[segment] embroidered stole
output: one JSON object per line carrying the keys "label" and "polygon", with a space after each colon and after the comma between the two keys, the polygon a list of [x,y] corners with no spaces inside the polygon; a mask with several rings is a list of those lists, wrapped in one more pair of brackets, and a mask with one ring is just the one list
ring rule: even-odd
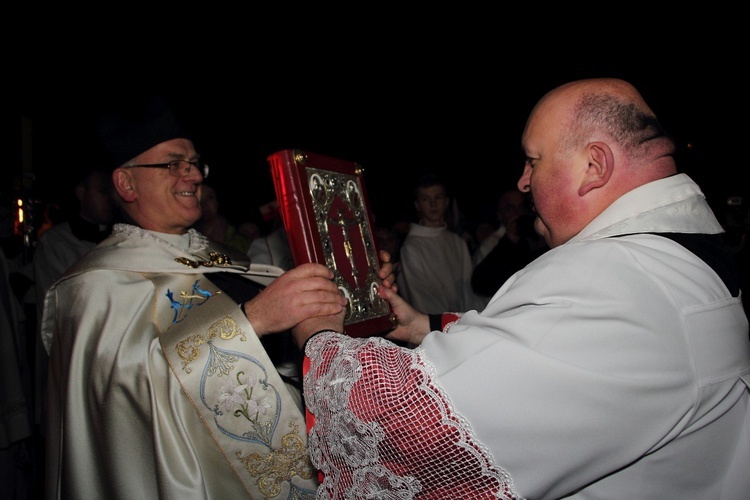
{"label": "embroidered stole", "polygon": [[157,289],[156,320],[161,330],[160,343],[172,371],[179,381],[185,393],[227,461],[252,497],[279,498],[314,498],[317,485],[314,469],[309,461],[305,419],[238,305],[202,274],[168,275],[147,275]]}

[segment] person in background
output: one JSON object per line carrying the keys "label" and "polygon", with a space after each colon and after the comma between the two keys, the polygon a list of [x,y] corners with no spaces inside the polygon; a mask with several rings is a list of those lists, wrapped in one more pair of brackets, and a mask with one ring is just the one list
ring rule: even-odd
{"label": "person in background", "polygon": [[[722,239],[722,228],[697,183],[676,168],[675,145],[637,89],[621,79],[599,78],[567,82],[544,95],[530,112],[521,138],[526,160],[517,188],[533,197],[536,230],[551,248],[506,281],[484,310],[451,315],[429,315],[417,311],[388,286],[377,291],[390,302],[399,325],[384,338],[350,338],[342,334],[343,314],[310,318],[293,327],[294,338],[305,351],[304,394],[314,423],[310,429],[313,463],[324,473],[320,497],[342,497],[352,491],[367,491],[373,496],[407,498],[529,498],[746,499],[750,488],[750,345],[736,266]],[[397,347],[389,338],[420,346],[412,349]],[[432,271],[444,272],[438,262]]]}
{"label": "person in background", "polygon": [[412,223],[400,249],[400,267],[397,276],[398,289],[404,297],[421,310],[434,312],[449,311],[463,311],[477,307],[481,304],[481,300],[472,291],[470,282],[471,276],[471,258],[467,242],[463,237],[448,229],[445,217],[450,201],[445,183],[434,174],[426,174],[418,179],[414,192],[414,205],[418,219],[418,223]]}
{"label": "person in background", "polygon": [[74,263],[83,255],[109,235],[117,212],[112,186],[111,173],[97,168],[91,168],[81,173],[72,189],[75,199],[76,207],[65,220],[54,225],[39,238],[34,253],[34,273],[37,296],[38,310],[41,316],[43,298],[48,288]]}
{"label": "person in background", "polygon": [[[498,210],[500,225],[493,235],[494,244],[485,246],[483,251],[489,250],[485,255],[475,260],[475,265],[472,272],[471,285],[474,292],[485,299],[485,305],[508,278],[544,252],[548,248],[542,237],[535,232],[533,227],[534,217],[526,208],[525,195],[517,190],[507,191],[501,195]],[[479,257],[479,248],[473,257]]]}
{"label": "person in background", "polygon": [[[299,359],[288,329],[309,316],[341,313],[346,303],[326,266],[309,263],[277,276],[249,265],[246,254],[212,240],[191,228],[201,216],[201,191],[209,170],[185,128],[165,100],[159,98],[124,102],[104,114],[99,123],[99,135],[112,167],[111,178],[126,222],[115,224],[111,235],[74,264],[46,293],[41,335],[50,354],[46,451],[46,499],[77,498],[145,499],[160,498],[315,498],[318,482],[309,460],[305,420],[295,364]],[[394,283],[385,254],[380,276],[387,287]]]}
{"label": "person in background", "polygon": [[3,247],[0,251],[0,498],[15,499],[34,498],[34,481],[35,477],[33,465],[34,450],[32,426],[33,410],[29,393],[30,377],[30,369],[26,349],[26,320],[21,303],[12,288],[10,280],[11,266],[6,257],[6,252]]}
{"label": "person in background", "polygon": [[477,247],[474,253],[472,253],[472,257],[481,246],[484,241],[491,236],[495,232],[495,228],[493,224],[489,222],[485,221],[481,221],[476,224],[474,232],[474,238],[476,241]]}
{"label": "person in background", "polygon": [[118,210],[115,202],[110,172],[101,169],[96,165],[83,170],[78,176],[71,189],[75,205],[64,220],[52,226],[40,236],[34,251],[32,261],[36,302],[36,314],[37,336],[34,348],[35,356],[35,422],[42,429],[44,417],[44,403],[46,395],[48,355],[41,342],[41,322],[45,294],[52,284],[63,275],[65,271],[110,234]]}
{"label": "person in background", "polygon": [[269,234],[260,237],[253,241],[247,253],[252,263],[272,265],[284,270],[288,270],[294,268],[294,262],[288,240],[286,230],[278,217],[276,225]]}
{"label": "person in background", "polygon": [[32,418],[33,428],[31,452],[23,455],[34,462],[23,467],[31,473],[29,480],[36,494],[42,492],[42,481],[35,480],[42,475],[44,458],[43,451],[45,399],[48,357],[40,339],[40,328],[44,295],[49,286],[65,272],[74,262],[108,235],[117,209],[113,198],[109,173],[98,169],[94,154],[68,170],[70,182],[56,185],[55,196],[47,195],[39,205],[39,217],[30,216],[29,222],[36,237],[32,239],[26,259],[22,267],[11,274],[14,290],[22,304],[24,336],[22,345],[24,354],[22,359],[30,363],[21,370],[27,379],[28,403]]}
{"label": "person in background", "polygon": [[526,212],[524,194],[515,188],[506,190],[501,194],[497,204],[496,211],[497,226],[492,233],[482,240],[479,245],[472,254],[472,266],[475,267],[492,249],[504,235],[507,229],[509,222],[516,219],[522,214]]}
{"label": "person in background", "polygon": [[[736,262],[739,270],[741,288],[745,291],[750,284],[750,210],[748,206],[748,197],[740,194],[734,194],[722,198],[720,204],[715,208],[719,215],[719,219],[725,231],[723,234],[724,240]],[[746,314],[750,316],[750,295],[743,294],[743,303]]]}
{"label": "person in background", "polygon": [[260,227],[257,223],[250,221],[239,223],[238,228],[238,232],[246,238],[251,244],[256,239],[262,236],[262,232]]}
{"label": "person in background", "polygon": [[239,229],[224,215],[220,211],[220,206],[217,192],[215,188],[206,184],[202,185],[201,199],[201,217],[193,227],[211,240],[228,245],[244,253],[248,252],[252,241],[239,231]]}

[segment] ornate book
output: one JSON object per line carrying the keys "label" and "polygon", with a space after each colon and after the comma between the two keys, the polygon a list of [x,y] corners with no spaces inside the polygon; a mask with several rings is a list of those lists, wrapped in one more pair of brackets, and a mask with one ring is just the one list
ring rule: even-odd
{"label": "ornate book", "polygon": [[385,334],[396,326],[389,303],[378,296],[377,290],[380,280],[377,274],[380,262],[372,227],[372,218],[363,179],[363,168],[356,163],[309,152],[289,149],[276,152],[268,157],[282,221],[286,230],[295,265],[308,262],[323,263],[335,273],[334,280],[349,302],[344,324],[345,334],[355,337],[360,337]]}

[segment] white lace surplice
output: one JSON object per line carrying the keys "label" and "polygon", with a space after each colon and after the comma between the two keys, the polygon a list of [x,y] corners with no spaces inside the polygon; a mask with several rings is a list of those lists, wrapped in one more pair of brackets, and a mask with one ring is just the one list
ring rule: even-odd
{"label": "white lace surplice", "polygon": [[[342,498],[385,498],[404,499],[417,498],[517,498],[509,474],[495,465],[489,451],[475,439],[469,423],[453,409],[448,398],[436,382],[432,365],[422,356],[420,348],[412,350],[398,347],[382,338],[352,339],[329,331],[313,337],[305,349],[310,363],[305,379],[305,395],[307,406],[316,421],[309,433],[313,464],[325,475],[317,497]],[[360,377],[367,372],[366,381]]]}

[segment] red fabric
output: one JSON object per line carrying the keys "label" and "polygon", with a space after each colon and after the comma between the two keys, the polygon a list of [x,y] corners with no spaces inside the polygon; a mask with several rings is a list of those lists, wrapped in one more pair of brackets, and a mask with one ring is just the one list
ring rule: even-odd
{"label": "red fabric", "polygon": [[443,313],[441,316],[441,329],[443,329],[450,323],[452,323],[458,320],[460,316],[458,314],[454,313]]}

